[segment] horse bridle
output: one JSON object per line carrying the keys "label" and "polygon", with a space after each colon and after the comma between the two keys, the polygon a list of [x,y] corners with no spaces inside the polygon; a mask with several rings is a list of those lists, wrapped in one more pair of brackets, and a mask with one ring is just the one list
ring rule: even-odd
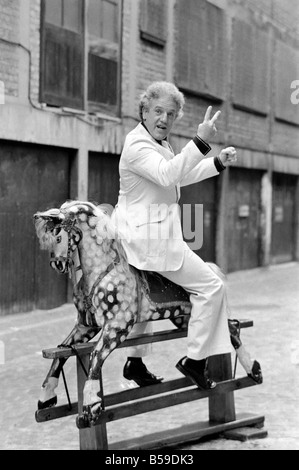
{"label": "horse bridle", "polygon": [[[67,254],[64,258],[64,256],[55,257],[51,252],[50,262],[50,266],[54,269],[61,273],[68,273],[70,268],[73,264],[72,255],[78,246],[82,238],[82,232],[79,228],[75,226],[76,220],[67,220],[55,226],[54,230],[61,229],[67,232],[68,238],[68,245]],[[60,267],[56,264],[60,262],[65,262],[65,267],[63,271],[58,268]],[[75,269],[77,270],[81,269],[81,266],[79,266]]]}
{"label": "horse bridle", "polygon": [[[80,242],[83,236],[82,232],[79,228],[75,226],[77,220],[64,220],[64,221],[56,225],[54,229],[62,229],[66,231],[68,235],[68,248],[66,257],[63,256],[55,257],[51,254],[50,261],[50,266],[62,274],[66,273],[70,271],[70,275],[73,285],[74,295],[78,294],[78,286],[76,280],[76,272],[82,269],[81,265],[80,254],[79,255],[79,265],[75,268],[72,258],[73,252],[77,249]],[[92,298],[94,291],[96,287],[101,281],[120,261],[119,256],[109,264],[104,272],[99,275],[94,284],[89,295],[85,299],[86,307],[91,307],[92,303]],[[62,272],[56,264],[60,262],[65,262],[65,267]]]}

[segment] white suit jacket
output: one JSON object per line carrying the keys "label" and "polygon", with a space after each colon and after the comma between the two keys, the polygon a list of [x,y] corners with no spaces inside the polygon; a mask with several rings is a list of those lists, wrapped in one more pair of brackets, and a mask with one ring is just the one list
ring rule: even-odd
{"label": "white suit jacket", "polygon": [[183,239],[179,206],[180,186],[191,184],[219,174],[215,167],[213,158],[205,158],[193,141],[189,142],[179,154],[175,155],[167,141],[157,142],[141,124],[140,124],[127,135],[119,163],[120,181],[120,191],[117,205],[112,215],[112,219],[127,255],[129,263],[139,269],[153,271],[173,271],[179,269],[182,263],[186,245]]}

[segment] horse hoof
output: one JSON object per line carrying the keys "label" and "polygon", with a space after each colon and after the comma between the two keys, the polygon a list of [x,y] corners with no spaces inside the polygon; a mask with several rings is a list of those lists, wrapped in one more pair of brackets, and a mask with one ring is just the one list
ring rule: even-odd
{"label": "horse hoof", "polygon": [[97,420],[99,417],[101,413],[101,404],[100,402],[93,405],[84,406],[82,414],[78,415],[76,421],[78,429],[79,428],[83,428],[90,427],[94,425],[96,425]]}
{"label": "horse hoof", "polygon": [[100,417],[102,409],[101,402],[99,402],[91,406],[90,407],[90,420],[92,425],[95,425],[98,418]]}
{"label": "horse hoof", "polygon": [[248,375],[249,377],[253,379],[256,383],[261,384],[263,383],[263,378],[262,374],[261,367],[258,361],[254,360],[254,361],[251,372]]}
{"label": "horse hoof", "polygon": [[89,418],[86,412],[82,414],[78,415],[76,419],[76,424],[79,429],[81,429],[91,427],[91,423]]}
{"label": "horse hoof", "polygon": [[43,402],[39,400],[38,403],[38,410],[39,410],[52,407],[56,405],[57,403],[57,397],[55,394],[55,396],[48,400],[44,402]]}

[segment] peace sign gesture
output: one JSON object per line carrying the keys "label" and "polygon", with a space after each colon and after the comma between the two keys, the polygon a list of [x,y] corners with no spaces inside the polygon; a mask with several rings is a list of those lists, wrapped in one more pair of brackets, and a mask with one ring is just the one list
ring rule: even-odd
{"label": "peace sign gesture", "polygon": [[222,112],[219,110],[215,113],[213,117],[211,117],[212,111],[212,106],[209,106],[206,111],[203,122],[198,126],[197,134],[199,137],[207,142],[215,135],[217,131],[215,123]]}

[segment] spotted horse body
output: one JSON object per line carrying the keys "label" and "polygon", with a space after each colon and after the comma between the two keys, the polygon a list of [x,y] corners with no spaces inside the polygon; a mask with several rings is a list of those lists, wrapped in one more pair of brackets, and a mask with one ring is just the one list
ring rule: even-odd
{"label": "spotted horse body", "polygon": [[[188,295],[183,289],[166,281],[162,285],[161,278],[154,273],[142,273],[128,264],[124,250],[113,229],[106,206],[96,206],[89,202],[67,201],[58,209],[56,208],[34,214],[37,235],[42,249],[46,249],[51,252],[51,266],[60,273],[69,273],[73,286],[73,298],[78,314],[75,326],[61,345],[70,347],[78,343],[86,342],[99,335],[91,356],[90,366],[83,394],[83,412],[81,417],[87,424],[93,424],[101,413],[100,380],[101,369],[106,358],[127,338],[135,323],[153,320],[170,319],[178,328],[188,323],[191,308]],[[57,401],[55,390],[58,384],[59,377],[66,358],[53,359],[49,372],[43,382],[38,405],[39,409],[55,405]],[[228,320],[232,344],[236,350],[240,350],[241,343],[236,321]],[[154,285],[154,293],[150,294],[150,285]]]}

